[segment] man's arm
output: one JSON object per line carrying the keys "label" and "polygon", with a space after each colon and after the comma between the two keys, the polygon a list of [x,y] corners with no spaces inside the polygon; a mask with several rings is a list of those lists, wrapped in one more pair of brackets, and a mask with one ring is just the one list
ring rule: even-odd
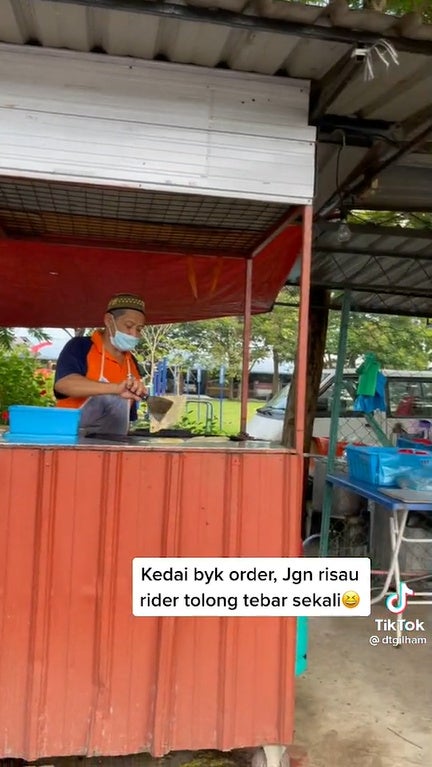
{"label": "man's arm", "polygon": [[118,395],[124,398],[139,401],[145,392],[145,388],[140,380],[134,379],[124,381],[120,383],[109,383],[91,380],[87,376],[87,355],[91,347],[91,339],[87,337],[77,337],[72,339],[66,344],[59,357],[56,370],[54,392],[57,398],[74,397],[85,398],[105,394]]}
{"label": "man's arm", "polygon": [[87,397],[104,394],[121,394],[125,389],[124,384],[113,384],[91,380],[84,376],[76,373],[72,373],[63,377],[55,382],[55,391],[66,397]]}

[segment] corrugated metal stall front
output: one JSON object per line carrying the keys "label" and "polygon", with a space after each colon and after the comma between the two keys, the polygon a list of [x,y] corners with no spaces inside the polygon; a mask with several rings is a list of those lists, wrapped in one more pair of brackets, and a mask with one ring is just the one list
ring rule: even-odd
{"label": "corrugated metal stall front", "polygon": [[1,757],[21,757],[29,760],[46,756],[128,754],[148,751],[157,756],[176,749],[228,748],[293,742],[295,619],[209,618],[157,619],[133,618],[131,611],[131,560],[137,556],[292,556],[300,553],[299,513],[303,459],[282,449],[248,452],[237,449],[221,451],[42,449],[1,447],[0,472],[4,510],[0,518],[1,613],[0,618],[0,687]]}

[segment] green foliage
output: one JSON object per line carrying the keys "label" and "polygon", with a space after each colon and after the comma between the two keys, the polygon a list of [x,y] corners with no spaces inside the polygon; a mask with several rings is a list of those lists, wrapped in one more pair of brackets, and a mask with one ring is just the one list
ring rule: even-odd
{"label": "green foliage", "polygon": [[206,424],[202,421],[198,421],[195,413],[190,412],[185,414],[175,426],[176,429],[183,429],[191,431],[196,436],[223,436],[225,433],[220,427],[218,419],[215,416],[210,422]]}
{"label": "green foliage", "polygon": [[12,349],[0,348],[0,409],[3,423],[7,422],[7,408],[11,405],[15,404],[44,406],[52,404],[52,383],[48,382],[44,377],[36,373],[38,363],[32,354],[24,347],[16,347]]}
{"label": "green foliage", "polygon": [[[173,327],[173,337],[180,359],[187,360],[187,366],[199,364],[210,370],[216,370],[223,364],[226,369],[226,374],[229,379],[236,378],[240,373],[242,365],[243,343],[243,324],[241,318],[231,317],[225,317],[211,320],[181,324]],[[266,353],[265,348],[260,339],[256,337],[256,343],[251,351],[251,361],[263,358]]]}
{"label": "green foliage", "polygon": [[[14,346],[15,337],[14,328],[0,327],[0,348],[6,349],[10,349]],[[40,342],[41,341],[49,340],[49,336],[40,328],[28,328],[28,334]]]}
{"label": "green foliage", "polygon": [[397,226],[406,228],[425,229],[432,229],[432,215],[429,213],[412,213],[385,211],[365,211],[357,210],[350,213],[348,217],[348,222],[354,224],[364,223],[365,224],[371,224],[383,226]]}
{"label": "green foliage", "polygon": [[[424,320],[407,317],[383,316],[368,314],[352,314],[350,317],[348,330],[346,367],[354,367],[358,357],[368,352],[374,352],[383,367],[392,369],[419,370],[427,369],[432,359],[432,328],[428,326]],[[332,312],[330,317],[326,349],[327,359],[325,365],[330,366],[330,355],[336,355],[339,330],[340,317],[339,313]]]}
{"label": "green foliage", "polygon": [[[398,16],[402,16],[408,13],[415,12],[421,15],[425,22],[432,23],[432,10],[430,0],[347,0],[349,7],[354,10],[363,9],[375,10]],[[322,6],[329,5],[330,0],[300,0],[306,4]]]}
{"label": "green foliage", "polygon": [[137,348],[137,357],[139,361],[143,363],[146,368],[150,380],[152,379],[156,369],[157,363],[165,357],[173,352],[174,344],[173,346],[172,331],[173,325],[168,324],[166,325],[148,325],[143,328],[141,340]]}
{"label": "green foliage", "polygon": [[[276,351],[280,361],[290,361],[294,359],[296,351],[298,324],[298,309],[294,306],[276,306],[271,312],[253,317],[252,328],[254,342],[261,340],[263,349],[266,355]],[[289,288],[283,288],[277,298],[277,302],[288,304],[298,303],[297,292]]]}

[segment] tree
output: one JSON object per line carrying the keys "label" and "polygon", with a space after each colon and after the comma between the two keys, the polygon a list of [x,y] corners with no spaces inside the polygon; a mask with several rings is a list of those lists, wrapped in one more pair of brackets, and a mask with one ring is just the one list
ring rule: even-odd
{"label": "tree", "polygon": [[292,304],[292,306],[275,306],[271,312],[253,317],[252,328],[254,343],[260,342],[266,353],[271,355],[273,359],[273,372],[272,393],[276,394],[280,387],[279,368],[280,363],[294,360],[296,352],[298,327],[298,311],[294,304],[298,300],[297,295],[291,288],[283,288],[278,297],[277,302]]}
{"label": "tree", "polygon": [[[183,360],[187,361],[188,366],[200,365],[212,372],[224,365],[226,376],[229,382],[230,396],[233,397],[235,380],[241,377],[243,354],[243,320],[235,316],[181,324],[173,327],[173,339],[177,349],[183,356]],[[265,345],[260,337],[254,337],[250,352],[250,364],[266,356],[267,352]]]}
{"label": "tree", "polygon": [[152,382],[157,366],[158,362],[168,355],[173,351],[174,345],[172,334],[173,324],[167,324],[165,325],[146,325],[142,332],[142,338],[137,348],[137,352],[143,363]]}
{"label": "tree", "polygon": [[[367,352],[374,352],[383,367],[397,369],[407,369],[422,370],[427,368],[432,360],[432,328],[427,325],[426,321],[417,318],[351,313],[349,322],[347,342],[347,353],[345,361],[345,367],[355,367],[358,359]],[[330,318],[326,349],[326,365],[332,367],[336,356],[340,317],[338,313],[332,312]]]}
{"label": "tree", "polygon": [[[15,328],[5,327],[0,327],[0,348],[7,349],[12,349],[16,343],[17,337]],[[34,338],[35,340],[40,341],[50,340],[49,336],[43,329],[37,328],[28,328],[28,335]]]}
{"label": "tree", "polygon": [[357,224],[361,223],[368,224],[372,224],[384,226],[397,226],[406,228],[425,229],[432,229],[432,214],[420,212],[418,213],[409,212],[379,211],[369,211],[355,210],[349,214],[348,219],[349,223]]}
{"label": "tree", "polygon": [[[413,12],[420,14],[425,22],[432,23],[432,10],[430,0],[347,0],[348,8],[371,10],[401,16]],[[304,3],[321,6],[328,6],[331,0],[300,0]]]}

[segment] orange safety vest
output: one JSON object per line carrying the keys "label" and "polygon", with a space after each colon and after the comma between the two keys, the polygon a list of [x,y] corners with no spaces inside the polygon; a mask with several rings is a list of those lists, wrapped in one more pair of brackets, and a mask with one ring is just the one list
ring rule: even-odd
{"label": "orange safety vest", "polygon": [[[134,356],[129,352],[124,353],[123,361],[120,363],[113,357],[103,345],[103,339],[100,331],[95,331],[91,337],[91,345],[86,357],[86,362],[87,368],[86,377],[94,381],[99,381],[102,377],[107,381],[111,383],[120,383],[126,379],[129,373],[137,378],[141,378]],[[57,407],[76,408],[81,408],[89,397],[67,397],[56,400]]]}

